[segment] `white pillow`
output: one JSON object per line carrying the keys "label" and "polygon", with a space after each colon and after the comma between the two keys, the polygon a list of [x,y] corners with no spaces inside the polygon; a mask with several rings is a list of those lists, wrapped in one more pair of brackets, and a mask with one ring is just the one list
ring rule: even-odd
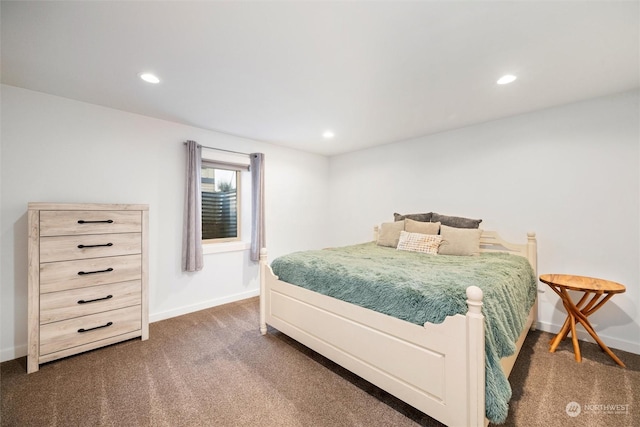
{"label": "white pillow", "polygon": [[479,255],[480,251],[480,237],[482,233],[482,229],[468,229],[458,228],[441,225],[440,230],[440,235],[442,238],[442,242],[437,252],[442,255],[453,255],[464,256]]}
{"label": "white pillow", "polygon": [[416,233],[410,233],[403,230],[400,234],[399,242],[397,246],[397,250],[411,251],[437,255],[438,253],[438,248],[442,240],[440,236],[436,235]]}

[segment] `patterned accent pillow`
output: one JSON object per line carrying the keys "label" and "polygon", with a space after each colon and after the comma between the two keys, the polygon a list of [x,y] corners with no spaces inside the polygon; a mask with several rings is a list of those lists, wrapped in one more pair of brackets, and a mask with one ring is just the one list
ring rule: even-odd
{"label": "patterned accent pillow", "polygon": [[435,235],[431,235],[416,233],[410,233],[403,230],[400,234],[397,250],[411,251],[437,255],[439,246],[442,240],[441,236]]}

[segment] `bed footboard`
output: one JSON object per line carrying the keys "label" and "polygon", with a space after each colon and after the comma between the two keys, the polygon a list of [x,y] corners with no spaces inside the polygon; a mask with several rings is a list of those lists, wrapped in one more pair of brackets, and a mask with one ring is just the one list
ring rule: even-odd
{"label": "bed footboard", "polygon": [[426,324],[422,327],[298,287],[279,280],[266,261],[266,250],[261,252],[261,275],[260,332],[266,334],[268,324],[370,382],[443,423],[458,426],[485,426],[485,359],[484,318],[481,312],[483,291],[474,286],[467,289],[468,314],[448,317],[442,324]]}

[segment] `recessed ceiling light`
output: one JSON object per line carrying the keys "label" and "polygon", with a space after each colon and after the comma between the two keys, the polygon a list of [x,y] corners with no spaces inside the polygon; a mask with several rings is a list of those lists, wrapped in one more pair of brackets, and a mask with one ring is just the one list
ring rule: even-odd
{"label": "recessed ceiling light", "polygon": [[334,137],[335,135],[332,131],[328,130],[324,132],[322,136],[326,139],[330,139]]}
{"label": "recessed ceiling light", "polygon": [[498,81],[497,79],[497,84],[498,84],[502,85],[511,83],[517,79],[517,77],[513,75],[503,75]]}
{"label": "recessed ceiling light", "polygon": [[149,73],[140,73],[139,76],[141,79],[149,83],[156,84],[158,84],[160,81],[158,77],[153,74]]}

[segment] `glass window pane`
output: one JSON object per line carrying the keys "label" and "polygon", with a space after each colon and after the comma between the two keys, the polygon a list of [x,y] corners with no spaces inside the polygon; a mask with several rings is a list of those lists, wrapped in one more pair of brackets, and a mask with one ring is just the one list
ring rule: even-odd
{"label": "glass window pane", "polygon": [[238,225],[239,198],[237,189],[238,171],[220,169],[211,167],[203,166],[201,179],[202,189],[202,236],[203,240],[219,239],[226,239],[231,240],[239,238]]}

